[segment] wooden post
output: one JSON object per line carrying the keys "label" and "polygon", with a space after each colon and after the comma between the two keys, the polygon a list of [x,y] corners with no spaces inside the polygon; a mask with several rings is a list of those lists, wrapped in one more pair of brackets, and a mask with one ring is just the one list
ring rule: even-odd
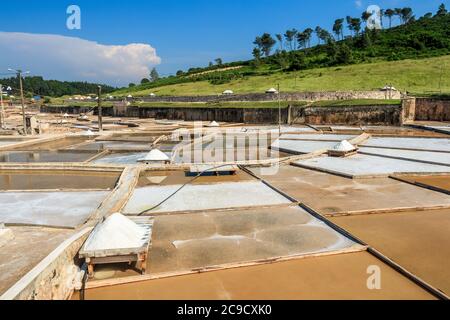
{"label": "wooden post", "polygon": [[292,109],[293,109],[291,104],[288,105],[287,113],[288,111],[287,118],[287,124],[290,126],[292,122]]}
{"label": "wooden post", "polygon": [[89,278],[93,278],[94,276],[94,265],[91,259],[90,258],[86,258],[86,262],[88,269],[88,274]]}
{"label": "wooden post", "polygon": [[101,86],[98,86],[98,125],[100,134],[102,131],[103,133],[102,113],[101,96],[102,88]]}
{"label": "wooden post", "polygon": [[24,131],[24,135],[27,136],[26,120],[25,111],[25,104],[23,91],[23,87],[21,71],[19,70],[17,74],[18,74],[19,81],[20,87],[21,98],[22,112],[23,123]]}

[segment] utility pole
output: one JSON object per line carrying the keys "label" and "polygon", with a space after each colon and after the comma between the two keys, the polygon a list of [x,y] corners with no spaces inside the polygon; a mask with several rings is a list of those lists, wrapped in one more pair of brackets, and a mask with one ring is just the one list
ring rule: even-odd
{"label": "utility pole", "polygon": [[102,88],[101,86],[98,86],[98,121],[99,131],[100,133],[103,132],[102,114],[101,96]]}
{"label": "utility pole", "polygon": [[4,85],[0,84],[0,104],[1,108],[0,115],[0,128],[5,128],[4,124],[5,120],[4,119],[5,115],[4,113],[3,96],[3,86]]}
{"label": "utility pole", "polygon": [[23,89],[22,76],[22,71],[20,70],[19,69],[18,74],[20,86],[21,97],[22,113],[23,121],[24,133],[26,137],[27,135],[26,121],[25,110],[25,105]]}
{"label": "utility pole", "polygon": [[[19,69],[19,70],[8,69],[8,71],[11,71],[16,73],[18,77],[19,81],[20,90],[21,96],[22,114],[23,121],[24,135],[27,136],[26,120],[25,111],[25,103],[23,89],[22,74],[22,70]],[[25,72],[25,74],[29,73],[30,72]]]}

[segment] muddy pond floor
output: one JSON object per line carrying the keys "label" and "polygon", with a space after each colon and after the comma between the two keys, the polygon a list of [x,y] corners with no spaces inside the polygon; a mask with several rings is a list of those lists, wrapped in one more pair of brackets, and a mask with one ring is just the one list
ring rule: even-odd
{"label": "muddy pond floor", "polygon": [[427,188],[430,188],[434,190],[439,191],[450,194],[450,175],[434,175],[432,176],[394,176],[401,181],[404,181],[409,183]]}
{"label": "muddy pond floor", "polygon": [[342,217],[330,218],[333,222],[383,253],[396,262],[445,293],[450,295],[450,270],[444,266],[450,265],[450,225],[450,209],[445,210],[415,211],[401,212],[397,213]]}
{"label": "muddy pond floor", "polygon": [[309,206],[324,215],[330,215],[389,210],[393,211],[405,208],[422,208],[440,206],[450,207],[450,197],[439,193],[414,186],[388,178],[356,179],[351,179],[339,176],[282,164],[275,175],[265,175],[261,174],[262,169],[250,168],[252,172],[299,201]]}
{"label": "muddy pond floor", "polygon": [[120,173],[110,172],[99,172],[67,171],[49,170],[45,171],[39,170],[29,170],[25,171],[15,170],[0,170],[0,191],[13,190],[38,190],[61,189],[100,189],[109,190],[114,188],[120,176]]}
{"label": "muddy pond floor", "polygon": [[[302,259],[256,266],[239,268],[146,281],[86,290],[85,298],[89,300],[182,300],[186,299],[190,300],[229,299],[242,300],[255,299],[259,300],[274,299],[298,300],[319,299],[337,300],[342,299],[389,299],[434,300],[434,297],[389,267],[366,252],[346,254]],[[367,279],[367,268],[372,265],[379,266],[384,278],[384,284],[381,290],[369,290],[366,285]],[[73,300],[78,299],[78,295],[74,295]]]}

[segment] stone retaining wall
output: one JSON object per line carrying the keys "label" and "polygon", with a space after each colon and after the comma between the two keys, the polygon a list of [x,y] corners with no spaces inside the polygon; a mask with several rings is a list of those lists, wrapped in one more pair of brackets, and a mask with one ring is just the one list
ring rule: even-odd
{"label": "stone retaining wall", "polygon": [[[125,108],[105,108],[103,112],[104,116],[128,117],[149,118],[160,119],[194,121],[213,121],[243,123],[254,124],[277,124],[279,120],[279,112],[277,108],[187,108],[158,107],[151,108],[145,107],[129,106]],[[281,122],[286,124],[289,120],[295,124],[345,124],[349,125],[370,124],[398,125],[402,123],[402,107],[399,105],[376,105],[372,106],[349,106],[327,107],[290,107],[281,109]],[[46,107],[44,112],[51,112],[75,114],[86,111],[86,108],[80,107],[64,107],[60,110],[56,107]]]}
{"label": "stone retaining wall", "polygon": [[416,98],[415,105],[415,120],[420,121],[450,121],[450,99],[446,100],[447,99],[422,98]]}
{"label": "stone retaining wall", "polygon": [[233,122],[244,122],[244,114],[246,109],[238,108],[167,108],[164,107],[160,108],[139,108],[139,117],[142,118],[167,119],[172,120],[199,121],[210,121]]}
{"label": "stone retaining wall", "polygon": [[402,107],[398,105],[384,105],[382,106],[350,106],[346,107],[342,106],[336,107],[311,107],[294,109],[291,116],[293,124],[310,124],[317,125],[324,124],[347,125],[400,125],[401,121]]}

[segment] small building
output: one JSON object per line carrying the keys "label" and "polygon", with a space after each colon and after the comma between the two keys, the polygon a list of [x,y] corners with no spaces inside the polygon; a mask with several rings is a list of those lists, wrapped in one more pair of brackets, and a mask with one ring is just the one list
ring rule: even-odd
{"label": "small building", "polygon": [[386,85],[387,86],[385,86],[379,90],[383,91],[398,91],[395,87]]}
{"label": "small building", "polygon": [[278,92],[275,88],[271,88],[265,91],[267,92],[265,93],[270,94],[277,94]]}

